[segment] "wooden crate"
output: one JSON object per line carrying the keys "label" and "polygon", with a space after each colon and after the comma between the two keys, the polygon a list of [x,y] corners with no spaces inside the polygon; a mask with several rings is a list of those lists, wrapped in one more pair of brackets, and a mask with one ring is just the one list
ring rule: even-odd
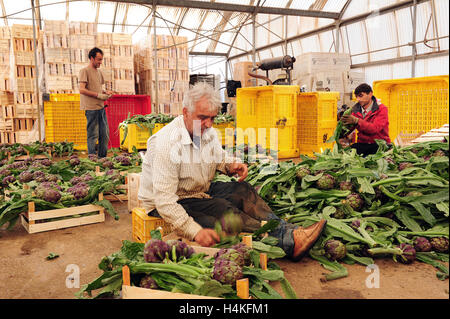
{"label": "wooden crate", "polygon": [[25,92],[17,91],[15,92],[14,93],[14,104],[33,105],[37,104],[38,102],[38,100],[36,96],[36,93],[32,92]]}
{"label": "wooden crate", "polygon": [[44,20],[44,32],[50,32],[54,34],[63,35],[68,35],[69,33],[69,25],[66,21],[54,20]]}
{"label": "wooden crate", "polygon": [[135,89],[134,80],[113,80],[113,91],[124,94],[135,94]]}
{"label": "wooden crate", "polygon": [[32,119],[37,119],[38,113],[38,105],[17,104],[13,105],[1,106],[1,111],[4,119],[5,118],[11,118]]}
{"label": "wooden crate", "polygon": [[34,52],[30,51],[26,51],[20,52],[20,51],[14,53],[14,60],[16,65],[27,66],[35,65],[35,61]]}
{"label": "wooden crate", "polygon": [[6,26],[0,26],[0,39],[10,39],[11,36],[10,27]]}
{"label": "wooden crate", "polygon": [[14,138],[16,142],[16,143],[27,144],[32,143],[39,140],[39,134],[37,130],[30,130],[28,131],[18,131],[14,132]]}
{"label": "wooden crate", "polygon": [[14,131],[14,124],[13,119],[9,119],[5,118],[7,119],[0,119],[0,130],[3,131],[11,132]]}
{"label": "wooden crate", "polygon": [[30,131],[32,130],[36,120],[34,119],[29,118],[25,119],[15,118],[13,120],[13,131]]}
{"label": "wooden crate", "polygon": [[[16,38],[33,39],[33,26],[31,25],[22,25],[14,24],[11,28],[11,36],[12,38]],[[37,35],[38,33],[38,29],[36,33]]]}
{"label": "wooden crate", "polygon": [[127,176],[128,194],[127,192],[128,198],[128,211],[131,212],[134,208],[139,207],[141,207],[141,203],[138,198],[138,194],[140,182],[140,173],[129,173]]}
{"label": "wooden crate", "polygon": [[[28,211],[21,214],[21,221],[23,226],[29,234],[34,233],[84,225],[95,223],[104,222],[105,220],[104,208],[100,206],[91,204],[73,207],[35,212],[34,202],[28,202]],[[70,217],[67,219],[52,221],[47,221],[47,220],[60,217]],[[82,216],[89,213],[97,213],[89,216]]]}
{"label": "wooden crate", "polygon": [[0,131],[0,143],[3,144],[12,144],[16,143],[15,135],[14,132],[2,131]]}
{"label": "wooden crate", "polygon": [[14,104],[14,94],[11,92],[0,92],[0,105],[9,105]]}
{"label": "wooden crate", "polygon": [[81,22],[70,22],[69,25],[69,34],[74,35],[94,35],[94,37],[97,33],[97,28],[95,23]]}
{"label": "wooden crate", "polygon": [[132,36],[129,34],[116,33],[112,33],[111,41],[112,45],[124,45],[131,46],[132,44]]}
{"label": "wooden crate", "polygon": [[46,89],[47,91],[54,90],[72,90],[73,88],[72,80],[72,76],[49,76],[51,75],[47,76],[45,81],[46,85]]}
{"label": "wooden crate", "polygon": [[9,77],[10,76],[0,76],[0,91],[11,91],[11,81]]}
{"label": "wooden crate", "polygon": [[17,78],[16,81],[16,89],[17,91],[30,92],[34,92],[35,90],[35,79],[31,78]]}
{"label": "wooden crate", "polygon": [[46,61],[47,62],[66,63],[70,63],[71,60],[70,49],[66,48],[44,48],[44,53]]}
{"label": "wooden crate", "polygon": [[70,46],[73,48],[85,49],[89,49],[89,50],[95,47],[95,36],[93,35],[88,35],[80,34],[78,35],[70,35]]}

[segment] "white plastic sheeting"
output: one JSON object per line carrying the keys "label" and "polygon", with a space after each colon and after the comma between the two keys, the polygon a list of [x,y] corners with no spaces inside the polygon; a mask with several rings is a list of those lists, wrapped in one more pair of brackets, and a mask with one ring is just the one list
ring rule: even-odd
{"label": "white plastic sheeting", "polygon": [[[353,66],[365,71],[369,82],[373,79],[385,79],[411,76],[412,63],[403,59],[412,56],[413,28],[413,10],[412,6],[381,14],[379,9],[406,1],[407,0],[351,0],[342,15],[343,21],[370,12],[370,17],[341,27],[338,38],[335,28],[320,33],[308,34],[319,28],[332,25],[335,20],[320,18],[258,14],[256,20],[256,40],[252,36],[253,32],[251,14],[238,12],[228,13],[178,7],[157,7],[156,29],[158,34],[174,34],[188,37],[190,52],[209,52],[224,53],[231,57],[247,52],[246,56],[231,60],[232,64],[238,61],[252,61],[253,42],[257,47],[256,61],[287,54],[296,56],[308,52],[334,52],[338,47],[340,52],[351,53]],[[72,1],[66,2],[59,0],[35,0],[40,6],[41,20],[60,20],[98,22],[97,32],[112,32],[114,23],[114,32],[123,32],[133,34],[133,41],[137,42],[149,33],[153,33],[153,21],[151,13],[151,0],[147,6],[104,1]],[[419,56],[415,63],[416,76],[448,74],[449,24],[449,0],[428,0],[417,5],[416,42],[416,51]],[[262,6],[306,10],[315,10],[339,13],[345,8],[346,0],[215,0],[219,2],[243,5],[254,5],[258,3]],[[24,24],[31,24],[30,0],[2,0],[4,5],[5,13],[0,9],[0,25]],[[224,76],[224,66],[215,62],[217,72]],[[205,63],[195,62],[191,69],[198,70]],[[284,40],[300,35],[306,36],[291,41],[286,45]],[[271,43],[280,43],[276,46],[259,50]],[[388,64],[370,64],[388,59]],[[433,56],[435,52],[444,52],[445,55]],[[203,61],[199,56],[195,61]],[[422,55],[431,55],[424,59]]]}

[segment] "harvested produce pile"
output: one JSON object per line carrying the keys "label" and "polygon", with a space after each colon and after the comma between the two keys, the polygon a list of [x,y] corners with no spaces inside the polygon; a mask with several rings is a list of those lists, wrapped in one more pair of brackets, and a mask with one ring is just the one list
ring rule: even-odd
{"label": "harvested produce pile", "polygon": [[331,150],[327,150],[313,158],[302,156],[302,163],[281,162],[277,165],[272,163],[254,163],[249,166],[248,182],[255,187],[276,214],[294,224],[308,226],[323,218],[328,221],[322,236],[310,252],[311,257],[318,260],[324,267],[332,272],[322,279],[329,280],[347,276],[347,270],[340,262],[368,265],[374,263],[373,258],[390,256],[398,262],[411,263],[416,259],[430,264],[438,269],[437,275],[439,279],[448,278],[448,268],[439,261],[448,262],[449,212],[449,142],[428,142],[402,148],[394,147],[388,151],[385,143],[378,141],[380,148],[376,154],[361,158],[351,149],[338,149],[337,145]]}
{"label": "harvested produce pile", "polygon": [[119,129],[123,128],[124,132],[124,136],[121,142],[121,146],[124,142],[128,134],[128,125],[133,124],[137,125],[141,129],[147,128],[152,136],[152,131],[156,124],[163,124],[170,123],[175,117],[171,115],[160,113],[156,114],[152,113],[151,114],[141,115],[140,114],[132,116],[133,117],[128,116],[128,118],[119,124]]}
{"label": "harvested produce pile", "polygon": [[[125,171],[135,172],[141,169],[136,163],[140,163],[140,158],[130,154],[123,154],[108,158],[99,159],[91,155],[87,158],[80,158],[76,155],[72,155],[69,159],[55,162],[49,159],[16,161],[12,159],[0,168],[0,194],[1,198],[0,205],[0,227],[7,223],[9,230],[17,222],[20,213],[27,211],[28,202],[34,202],[36,211],[55,209],[90,204],[102,205],[116,220],[118,216],[108,200],[98,200],[99,193],[120,191],[117,186],[124,184],[124,176],[120,175],[120,171]],[[95,172],[96,166],[105,173],[101,176],[96,176]]]}
{"label": "harvested produce pile", "polygon": [[229,248],[220,249],[211,258],[203,253],[195,253],[194,249],[183,242],[176,240],[170,240],[166,242],[160,239],[159,231],[152,232],[152,239],[145,244],[123,241],[123,245],[120,251],[102,259],[99,266],[103,274],[82,288],[76,295],[80,298],[92,297],[92,292],[101,289],[94,298],[119,296],[122,284],[122,266],[127,265],[130,270],[131,284],[143,288],[160,289],[166,291],[234,299],[238,298],[235,285],[237,279],[249,278],[249,294],[255,298],[264,299],[284,298],[267,283],[267,281],[279,281],[281,285],[286,298],[296,298],[295,293],[278,265],[272,261],[268,262],[268,270],[261,269],[259,265],[259,254],[257,250],[249,248],[242,243],[235,244]]}
{"label": "harvested produce pile", "polygon": [[74,142],[65,142],[49,143],[36,141],[36,142],[28,144],[22,144],[18,143],[12,144],[0,144],[0,166],[4,165],[8,159],[8,153],[13,159],[19,156],[28,155],[32,157],[36,155],[44,155],[48,156],[50,152],[56,156],[61,156],[65,155],[69,156],[73,154],[74,148]]}

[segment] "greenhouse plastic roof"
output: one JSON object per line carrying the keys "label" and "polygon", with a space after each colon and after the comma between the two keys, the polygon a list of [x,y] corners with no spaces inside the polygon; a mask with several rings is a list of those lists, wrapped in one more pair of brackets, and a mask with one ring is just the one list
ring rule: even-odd
{"label": "greenhouse plastic roof", "polygon": [[[449,5],[447,0],[241,0],[124,0],[120,1],[34,0],[37,20],[43,26],[45,20],[60,20],[93,22],[97,23],[97,32],[115,32],[132,34],[134,43],[154,32],[153,20],[155,16],[157,34],[187,36],[190,55],[213,55],[226,57],[235,62],[241,60],[252,60],[253,47],[255,43],[256,60],[280,56],[286,54],[295,56],[308,52],[344,52],[352,54],[352,65],[365,67],[383,60],[400,59],[409,59],[413,49],[413,17],[416,16],[416,53],[418,57],[430,54],[448,56]],[[0,0],[0,25],[32,24],[31,0]],[[253,40],[253,19],[255,15],[255,39]],[[156,4],[156,14],[152,10],[153,4]],[[340,25],[338,33],[336,25]],[[414,2],[417,6],[414,11]]]}

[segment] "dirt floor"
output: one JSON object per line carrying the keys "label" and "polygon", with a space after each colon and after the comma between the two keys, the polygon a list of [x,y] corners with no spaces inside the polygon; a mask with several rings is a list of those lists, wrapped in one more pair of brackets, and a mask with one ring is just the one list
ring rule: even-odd
{"label": "dirt floor", "polygon": [[[76,275],[79,268],[79,282],[80,286],[90,282],[103,273],[97,266],[102,257],[120,250],[122,240],[132,240],[131,215],[128,211],[126,203],[115,202],[114,205],[121,219],[116,221],[106,213],[106,222],[33,234],[28,234],[19,221],[11,231],[0,230],[0,299],[72,299],[80,288],[72,287],[77,282],[72,282],[66,278]],[[449,299],[449,280],[441,281],[436,278],[436,271],[434,267],[418,262],[408,265],[398,264],[389,259],[384,260],[376,259],[376,264],[379,269],[379,287],[367,288],[366,281],[372,286],[376,284],[374,272],[361,265],[345,265],[349,273],[348,277],[328,282],[320,282],[320,277],[327,271],[316,261],[307,257],[296,263],[285,260],[277,260],[300,298],[313,299]],[[50,252],[60,254],[58,258],[51,260],[45,260]],[[276,290],[282,290],[275,285]]]}

